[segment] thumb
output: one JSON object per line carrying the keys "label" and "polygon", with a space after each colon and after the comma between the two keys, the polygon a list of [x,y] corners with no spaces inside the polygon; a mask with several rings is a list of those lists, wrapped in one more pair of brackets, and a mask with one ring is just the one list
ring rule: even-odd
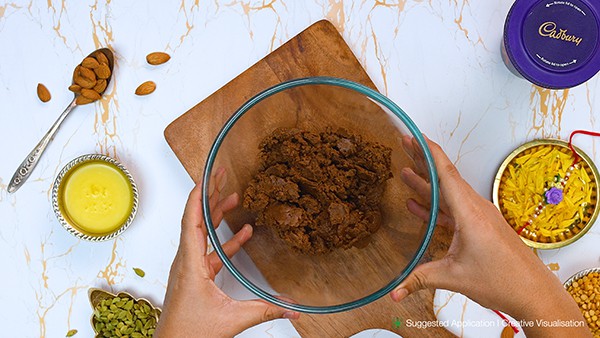
{"label": "thumb", "polygon": [[300,314],[297,312],[280,307],[262,300],[251,300],[239,302],[241,306],[237,308],[239,310],[236,317],[237,321],[242,325],[249,327],[268,321],[281,318],[294,319],[298,319]]}
{"label": "thumb", "polygon": [[445,279],[449,278],[447,268],[447,263],[444,258],[442,259],[417,266],[401,284],[389,293],[391,297],[396,303],[407,297],[408,295],[420,290],[430,288],[438,288],[443,286]]}

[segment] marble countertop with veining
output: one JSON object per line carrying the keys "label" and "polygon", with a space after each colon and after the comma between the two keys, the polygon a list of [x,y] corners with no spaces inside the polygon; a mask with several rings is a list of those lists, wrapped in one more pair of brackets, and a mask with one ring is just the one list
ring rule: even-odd
{"label": "marble countertop with veining", "polygon": [[[566,138],[573,129],[599,130],[599,76],[569,90],[549,90],[536,87],[508,72],[501,59],[500,48],[504,19],[513,1],[455,0],[371,0],[153,1],[31,1],[0,2],[0,194],[0,299],[3,336],[26,337],[63,337],[69,329],[77,329],[81,337],[92,336],[87,289],[94,286],[116,291],[124,290],[162,305],[170,265],[178,244],[180,219],[186,197],[193,184],[163,138],[163,130],[170,122],[315,21],[325,18],[333,22],[381,91],[401,106],[428,136],[441,144],[468,182],[482,195],[490,197],[493,179],[500,163],[518,145],[536,138]],[[99,243],[80,241],[66,232],[56,220],[49,202],[53,180],[62,167],[72,159],[85,153],[101,153],[115,157],[125,164],[135,177],[141,193],[139,213],[132,226],[115,240]],[[73,97],[67,89],[74,66],[88,53],[106,45],[116,52],[115,78],[101,102],[77,108],[67,119],[27,183],[15,194],[7,194],[6,187],[16,168]],[[496,315],[456,293],[437,291],[434,308],[439,319],[465,322],[449,329],[463,337],[499,337],[501,327],[474,327],[475,320],[498,320]],[[581,269],[600,265],[599,229],[596,225],[581,240],[562,249],[536,252],[561,281]],[[288,320],[276,320],[247,330],[242,337],[299,337]],[[217,277],[218,283],[232,295],[248,298],[248,292],[224,272]],[[145,56],[152,51],[165,51],[173,57],[168,63],[155,68],[145,63]],[[596,140],[581,135],[575,142],[597,162]],[[148,79],[158,83],[155,93],[145,97],[134,96],[135,87]],[[35,94],[38,82],[47,85],[53,97],[49,103],[41,103]],[[386,336],[385,332],[370,330],[360,337]],[[140,279],[131,268],[143,268],[147,275]]]}

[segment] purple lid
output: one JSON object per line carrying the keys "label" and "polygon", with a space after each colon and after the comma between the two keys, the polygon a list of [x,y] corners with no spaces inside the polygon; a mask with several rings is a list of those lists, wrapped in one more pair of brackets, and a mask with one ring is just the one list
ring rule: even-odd
{"label": "purple lid", "polygon": [[504,27],[504,45],[511,63],[524,78],[537,85],[548,88],[558,89],[574,87],[586,81],[595,75],[600,69],[600,0],[516,0],[509,13]]}

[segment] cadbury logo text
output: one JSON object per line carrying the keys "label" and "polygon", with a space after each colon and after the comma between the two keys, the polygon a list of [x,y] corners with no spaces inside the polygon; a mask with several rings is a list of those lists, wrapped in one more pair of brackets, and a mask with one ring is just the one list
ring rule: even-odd
{"label": "cadbury logo text", "polygon": [[558,29],[557,31],[557,26],[555,22],[548,21],[542,24],[539,28],[539,34],[542,36],[574,43],[578,46],[582,42],[583,38],[582,37],[578,37],[574,35],[569,35],[567,29]]}

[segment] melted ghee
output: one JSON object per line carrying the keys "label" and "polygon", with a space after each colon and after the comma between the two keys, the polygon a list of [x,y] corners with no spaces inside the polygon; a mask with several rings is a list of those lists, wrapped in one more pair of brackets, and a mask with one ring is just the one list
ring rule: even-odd
{"label": "melted ghee", "polygon": [[107,234],[117,229],[125,223],[133,208],[133,194],[132,187],[126,175],[117,167],[109,163],[98,161],[91,161],[76,167],[65,177],[62,183],[62,205],[63,213],[73,226],[88,234]]}

